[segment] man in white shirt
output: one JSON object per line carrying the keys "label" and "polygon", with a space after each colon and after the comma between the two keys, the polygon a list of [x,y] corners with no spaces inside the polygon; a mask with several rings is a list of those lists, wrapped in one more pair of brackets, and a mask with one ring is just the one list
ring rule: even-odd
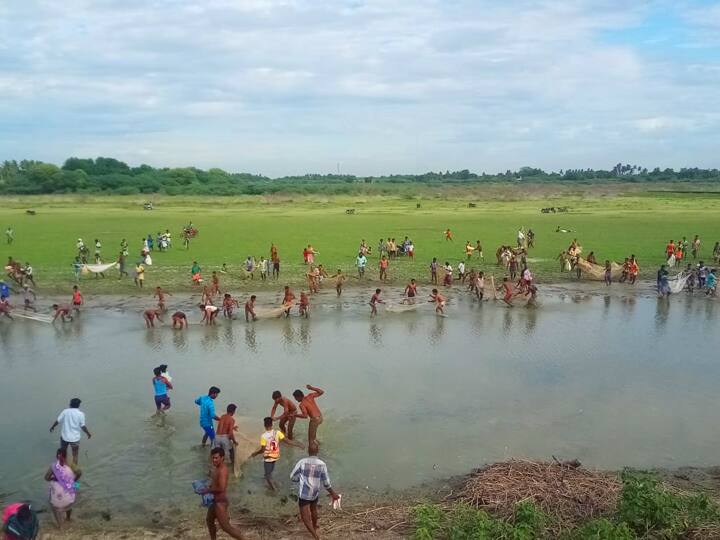
{"label": "man in white shirt", "polygon": [[74,464],[77,465],[79,456],[79,443],[81,439],[81,433],[84,432],[90,440],[91,436],[85,424],[85,414],[79,408],[81,401],[78,397],[70,400],[69,408],[63,410],[50,428],[51,433],[59,424],[61,427],[61,434],[60,447],[66,457],[67,453],[67,447],[70,446],[72,450]]}
{"label": "man in white shirt", "polygon": [[461,260],[458,264],[457,269],[458,267],[458,278],[464,285],[465,281],[465,263]]}
{"label": "man in white shirt", "polygon": [[356,260],[356,264],[358,271],[358,277],[362,279],[365,273],[365,268],[367,264],[367,259],[365,255],[361,252],[359,252]]}

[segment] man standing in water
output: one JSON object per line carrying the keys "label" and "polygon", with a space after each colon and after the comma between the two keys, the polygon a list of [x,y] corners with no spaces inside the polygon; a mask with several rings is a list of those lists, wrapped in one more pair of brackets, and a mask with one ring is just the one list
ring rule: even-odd
{"label": "man standing in water", "polygon": [[216,438],[213,421],[220,421],[215,412],[214,401],[220,393],[220,389],[214,386],[210,387],[207,395],[201,396],[195,400],[195,404],[200,407],[200,414],[199,423],[204,432],[202,440],[202,446],[206,445],[209,438],[211,445]]}
{"label": "man standing in water", "polygon": [[[295,416],[297,408],[293,402],[288,398],[283,396],[279,390],[277,390],[272,393],[272,397],[274,403],[270,412],[270,417],[274,420],[278,420],[280,429],[284,433],[286,434],[288,439],[293,440],[293,431],[296,419]],[[275,415],[278,407],[283,407],[283,413],[277,417]]]}
{"label": "man standing in water", "polygon": [[72,449],[73,461],[76,466],[78,464],[79,450],[79,445],[81,438],[81,432],[85,433],[89,439],[92,437],[85,424],[85,414],[79,410],[81,402],[80,398],[74,398],[70,400],[69,407],[63,410],[50,428],[51,433],[59,424],[61,427],[61,433],[60,448],[63,452],[63,456],[67,457],[67,448],[69,445]]}
{"label": "man standing in water", "polygon": [[340,495],[333,490],[330,481],[327,466],[322,460],[317,457],[319,447],[316,441],[310,441],[308,447],[309,456],[298,461],[291,474],[291,481],[298,484],[298,499],[300,516],[307,529],[314,539],[320,539],[317,531],[318,523],[318,514],[317,510],[321,483],[334,501],[340,500]]}
{"label": "man standing in water", "polygon": [[323,395],[324,391],[321,389],[308,384],[306,388],[312,392],[306,395],[302,391],[298,389],[293,392],[293,396],[299,403],[301,413],[294,415],[298,418],[309,418],[308,437],[308,443],[312,442],[316,440],[318,426],[323,422],[323,417],[321,412],[315,401],[315,399]]}
{"label": "man standing in water", "polygon": [[221,529],[233,538],[238,539],[244,539],[240,530],[230,524],[228,509],[227,486],[229,473],[225,461],[225,451],[219,447],[211,449],[211,461],[212,465],[209,472],[211,483],[208,491],[213,494],[214,498],[213,503],[209,506],[206,517],[206,522],[211,540],[217,540],[217,531],[216,520],[219,524]]}

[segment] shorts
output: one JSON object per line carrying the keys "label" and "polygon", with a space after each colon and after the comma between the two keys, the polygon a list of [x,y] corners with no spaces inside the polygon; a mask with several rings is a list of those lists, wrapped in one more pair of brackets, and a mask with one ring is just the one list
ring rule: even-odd
{"label": "shorts", "polygon": [[264,473],[266,478],[270,478],[271,477],[275,467],[276,461],[264,461]]}
{"label": "shorts", "polygon": [[68,446],[69,446],[73,449],[79,449],[79,446],[80,442],[78,441],[74,442],[70,442],[66,441],[61,438],[60,441],[60,449],[64,452],[66,451]]}
{"label": "shorts", "polygon": [[318,498],[311,500],[302,499],[298,499],[299,507],[303,507],[309,505],[317,504],[318,500]]}
{"label": "shorts", "polygon": [[166,393],[165,395],[156,395],[154,398],[157,409],[160,409],[164,404],[165,408],[169,408],[171,405],[169,397]]}
{"label": "shorts", "polygon": [[278,262],[274,262],[273,265],[273,269],[277,271],[279,271],[280,267],[280,263]]}
{"label": "shorts", "polygon": [[202,426],[201,424],[201,427],[210,440],[213,441],[215,440],[216,436],[214,428],[212,425],[208,426]]}
{"label": "shorts", "polygon": [[229,457],[230,451],[234,449],[233,444],[228,435],[217,435],[214,440],[213,446],[217,448],[221,448],[225,451],[225,455]]}

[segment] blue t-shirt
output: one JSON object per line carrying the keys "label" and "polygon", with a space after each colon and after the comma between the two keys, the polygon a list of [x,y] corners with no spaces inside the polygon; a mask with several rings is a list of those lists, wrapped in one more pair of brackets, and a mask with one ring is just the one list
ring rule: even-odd
{"label": "blue t-shirt", "polygon": [[10,294],[10,289],[8,285],[4,282],[0,282],[0,296],[4,297],[9,298]]}
{"label": "blue t-shirt", "polygon": [[156,396],[160,396],[167,395],[167,385],[163,377],[154,377],[153,380],[153,384]]}
{"label": "blue t-shirt", "polygon": [[213,426],[213,420],[215,416],[214,400],[208,395],[204,395],[195,400],[195,404],[200,406],[200,426],[211,427]]}

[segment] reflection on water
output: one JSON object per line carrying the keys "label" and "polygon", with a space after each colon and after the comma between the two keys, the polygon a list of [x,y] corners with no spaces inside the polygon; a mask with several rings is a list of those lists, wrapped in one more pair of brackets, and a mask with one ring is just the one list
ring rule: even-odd
{"label": "reflection on water", "polygon": [[[435,316],[430,305],[407,313],[381,313],[373,320],[363,307],[335,302],[316,306],[311,319],[287,318],[252,323],[221,321],[214,327],[195,325],[181,332],[165,326],[146,330],[136,316],[107,312],[69,324],[48,325],[30,321],[0,322],[0,410],[16,412],[3,416],[8,437],[0,438],[2,490],[44,501],[46,487],[41,478],[58,441],[45,429],[72,396],[81,396],[93,439],[82,443],[81,464],[85,472],[81,506],[90,515],[108,509],[125,516],[160,499],[179,510],[198,504],[188,484],[203,474],[208,452],[197,448],[201,437],[194,400],[214,384],[223,389],[216,406],[221,412],[230,401],[238,404],[241,415],[254,419],[248,437],[257,437],[271,405],[270,394],[276,388],[287,394],[311,382],[327,391],[318,401],[326,419],[320,429],[323,455],[331,465],[334,480],[346,492],[356,489],[372,492],[415,485],[426,480],[460,474],[482,463],[511,456],[575,458],[595,467],[704,465],[716,463],[717,435],[711,430],[719,404],[720,366],[715,359],[720,341],[715,303],[702,298],[673,297],[666,299],[571,296],[541,299],[540,308],[505,307],[499,302],[451,302],[445,318]],[[232,486],[233,495],[244,494],[243,503],[253,508],[279,505],[277,500],[263,496],[261,462],[248,463],[243,478]],[[173,376],[172,409],[166,417],[153,418],[152,367],[166,362]],[[277,467],[277,477],[287,491],[289,469],[302,453],[288,448]],[[453,444],[452,459],[448,459],[448,441],[455,441],[462,432],[462,444]],[[298,434],[305,436],[307,423],[298,422]]]}

